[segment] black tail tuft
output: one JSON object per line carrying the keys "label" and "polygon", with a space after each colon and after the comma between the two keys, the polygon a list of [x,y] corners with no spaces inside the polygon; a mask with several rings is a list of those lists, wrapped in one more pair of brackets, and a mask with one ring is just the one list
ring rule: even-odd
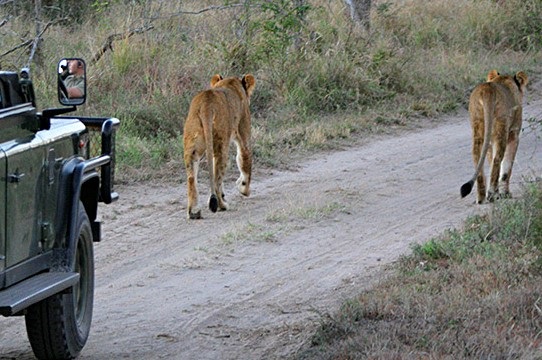
{"label": "black tail tuft", "polygon": [[217,212],[218,206],[218,199],[216,195],[214,194],[212,194],[209,200],[209,208],[213,213],[216,212]]}
{"label": "black tail tuft", "polygon": [[470,180],[470,181],[462,185],[460,191],[462,199],[463,198],[467,196],[472,190],[474,184],[474,180]]}

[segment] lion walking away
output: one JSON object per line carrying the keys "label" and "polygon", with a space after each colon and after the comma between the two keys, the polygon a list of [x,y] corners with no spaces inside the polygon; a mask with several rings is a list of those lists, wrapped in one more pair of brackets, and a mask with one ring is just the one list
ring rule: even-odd
{"label": "lion walking away", "polygon": [[209,207],[212,212],[229,209],[225,200],[223,188],[223,182],[228,160],[230,142],[235,142],[237,149],[236,161],[240,172],[240,176],[237,181],[237,188],[242,195],[249,197],[252,167],[251,132],[250,97],[255,87],[255,78],[249,73],[240,79],[235,77],[224,78],[218,74],[213,76],[210,83],[211,89],[198,93],[192,100],[184,126],[183,136],[184,146],[184,160],[187,176],[187,192],[188,198],[187,215],[188,219],[201,219],[201,211],[198,206],[198,197],[197,182],[199,163],[204,154],[207,159],[211,193],[209,200]]}
{"label": "lion walking away", "polygon": [[[477,85],[470,96],[469,105],[469,111],[472,130],[472,153],[475,169],[473,177],[466,183],[461,186],[461,196],[465,197],[471,192],[475,181],[477,185],[477,203],[481,205],[485,200],[492,201],[501,196],[506,197],[510,196],[509,186],[512,168],[519,142],[519,135],[522,124],[522,107],[523,97],[528,81],[527,75],[523,72],[518,72],[514,75],[500,75],[496,70],[492,70],[488,73],[487,82]],[[488,160],[490,171],[488,188],[486,194],[486,183],[483,169],[486,156]]]}

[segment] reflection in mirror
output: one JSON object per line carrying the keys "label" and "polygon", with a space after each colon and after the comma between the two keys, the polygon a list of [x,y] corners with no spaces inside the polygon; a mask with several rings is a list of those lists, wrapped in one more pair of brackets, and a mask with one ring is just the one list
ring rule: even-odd
{"label": "reflection in mirror", "polygon": [[57,70],[58,76],[58,90],[59,102],[63,105],[82,105],[86,99],[86,65],[83,59],[77,58],[65,58],[59,61]]}

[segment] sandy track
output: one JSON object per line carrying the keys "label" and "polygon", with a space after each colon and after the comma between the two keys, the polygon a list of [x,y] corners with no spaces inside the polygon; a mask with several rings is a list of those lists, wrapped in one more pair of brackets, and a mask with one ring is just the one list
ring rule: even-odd
{"label": "sandy track", "polygon": [[[286,358],[297,350],[319,324],[322,314],[331,313],[345,300],[376,281],[385,266],[409,250],[411,243],[426,240],[449,228],[459,226],[467,216],[486,210],[488,205],[474,206],[474,193],[464,200],[459,198],[459,186],[471,177],[473,170],[470,157],[470,132],[466,113],[442,120],[440,125],[398,135],[382,137],[347,150],[326,154],[305,162],[295,171],[277,172],[254,178],[251,198],[243,198],[235,193],[233,180],[225,184],[231,211],[213,214],[204,208],[202,221],[185,221],[185,185],[146,184],[118,187],[122,199],[111,206],[102,207],[105,240],[95,246],[97,272],[94,317],[91,335],[80,359],[269,359]],[[521,183],[542,175],[541,144],[536,132],[526,129],[523,133],[512,179],[512,191],[517,193]],[[0,318],[0,358],[31,359],[32,355],[21,318]],[[541,117],[541,101],[526,105],[524,118]]]}

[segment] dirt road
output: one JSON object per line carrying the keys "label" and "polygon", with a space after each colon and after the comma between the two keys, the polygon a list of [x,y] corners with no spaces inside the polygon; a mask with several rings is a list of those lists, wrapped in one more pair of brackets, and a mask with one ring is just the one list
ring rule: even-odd
{"label": "dirt road", "polygon": [[[439,125],[396,136],[379,137],[364,145],[320,156],[302,163],[296,171],[275,172],[254,177],[251,197],[246,199],[235,193],[233,180],[225,184],[231,211],[213,214],[204,208],[202,221],[185,220],[185,185],[148,184],[120,187],[121,201],[102,209],[104,242],[96,244],[96,289],[93,325],[90,338],[79,359],[284,359],[296,351],[318,325],[323,313],[333,313],[342,302],[376,281],[384,266],[408,251],[411,243],[426,240],[462,223],[467,216],[486,210],[487,206],[474,206],[474,194],[460,200],[459,188],[473,173],[470,155],[470,130],[465,112],[454,118],[442,119]],[[522,181],[542,176],[542,144],[536,133],[528,129],[523,133],[512,179],[512,191],[517,193]],[[22,318],[0,318],[0,359],[32,359],[32,354],[27,339]],[[524,118],[542,117],[542,101],[527,103]]]}

